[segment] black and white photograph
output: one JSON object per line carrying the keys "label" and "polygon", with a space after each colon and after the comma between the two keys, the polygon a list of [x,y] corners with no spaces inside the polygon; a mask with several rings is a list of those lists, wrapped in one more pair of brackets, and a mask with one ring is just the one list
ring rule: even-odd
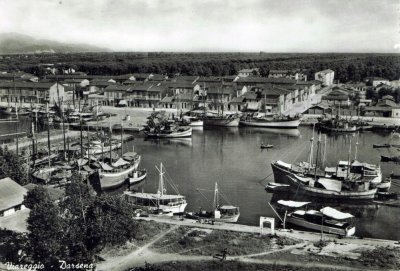
{"label": "black and white photograph", "polygon": [[400,0],[34,0],[0,0],[0,270],[49,271],[75,270],[106,271],[332,271],[400,270]]}

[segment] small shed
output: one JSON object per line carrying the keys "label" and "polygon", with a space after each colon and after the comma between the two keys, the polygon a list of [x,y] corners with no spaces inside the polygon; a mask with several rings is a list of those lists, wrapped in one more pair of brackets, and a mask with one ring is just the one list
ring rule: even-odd
{"label": "small shed", "polygon": [[0,216],[5,216],[13,214],[17,211],[25,209],[25,206],[22,204],[25,196],[26,196],[28,190],[17,183],[7,176],[6,178],[0,179]]}

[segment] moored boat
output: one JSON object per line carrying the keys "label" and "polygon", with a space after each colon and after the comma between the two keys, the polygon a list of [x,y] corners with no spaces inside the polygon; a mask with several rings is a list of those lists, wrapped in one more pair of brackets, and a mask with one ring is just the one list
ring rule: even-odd
{"label": "moored boat", "polygon": [[[276,161],[271,164],[274,176],[275,179],[290,185],[291,189],[300,193],[311,196],[318,197],[340,199],[353,200],[372,199],[377,191],[377,188],[372,188],[372,182],[373,178],[363,178],[359,176],[352,175],[352,178],[343,179],[340,177],[334,176],[330,176],[326,174],[316,175],[309,173],[309,174],[301,168],[295,168],[290,164],[285,163],[281,161]],[[344,168],[338,167],[338,172],[340,176]],[[375,181],[380,184],[381,181]]]}
{"label": "moored boat", "polygon": [[[351,223],[347,221],[351,219],[355,216],[348,213],[344,213],[330,207],[323,207],[320,211],[314,210],[297,210],[289,213],[285,212],[284,224],[286,223],[294,225],[311,230],[332,234],[335,234],[343,236],[353,236],[355,233],[355,226]],[[279,200],[278,203],[285,206],[293,208],[294,205],[302,207],[308,204],[310,202],[299,202]]]}
{"label": "moored boat", "polygon": [[284,129],[282,128],[289,129],[297,128],[300,124],[301,120],[299,117],[281,116],[277,115],[265,115],[257,116],[259,115],[255,116],[246,116],[241,119],[239,123],[244,126],[262,127],[269,128],[279,128]]}
{"label": "moored boat", "polygon": [[187,205],[185,196],[179,194],[166,194],[166,189],[164,185],[164,175],[163,166],[161,162],[159,173],[160,171],[159,186],[157,193],[150,193],[129,191],[125,191],[124,195],[127,201],[138,207],[144,208],[151,212],[155,212],[170,213],[175,214],[184,212]]}
{"label": "moored boat", "polygon": [[138,184],[144,180],[147,176],[147,170],[145,169],[138,170],[140,169],[136,170],[135,170],[128,174],[128,180],[130,185],[134,185]]}
{"label": "moored boat", "polygon": [[99,177],[100,185],[102,190],[114,188],[120,186],[125,183],[130,173],[137,169],[139,164],[141,160],[141,156],[134,152],[127,152],[115,162],[110,164],[102,162],[98,162],[101,167],[99,171]]}
{"label": "moored boat", "polygon": [[187,218],[198,219],[208,219],[214,221],[220,222],[235,223],[239,219],[240,213],[239,207],[231,205],[220,205],[219,200],[219,192],[218,185],[219,184],[215,183],[214,196],[213,210],[210,212],[205,210],[201,210],[198,212],[191,212],[187,213]]}
{"label": "moored boat", "polygon": [[373,144],[373,148],[389,148],[392,146],[389,144]]}
{"label": "moored boat", "polygon": [[263,142],[260,146],[261,149],[266,149],[275,147],[271,144],[263,144]]}
{"label": "moored boat", "polygon": [[192,127],[182,126],[171,126],[169,128],[157,131],[152,129],[145,131],[146,136],[154,138],[176,138],[191,137],[192,135]]}
{"label": "moored boat", "polygon": [[231,127],[235,127],[239,126],[239,123],[240,117],[235,114],[228,114],[224,115],[206,115],[203,120],[204,127],[205,126],[214,126]]}

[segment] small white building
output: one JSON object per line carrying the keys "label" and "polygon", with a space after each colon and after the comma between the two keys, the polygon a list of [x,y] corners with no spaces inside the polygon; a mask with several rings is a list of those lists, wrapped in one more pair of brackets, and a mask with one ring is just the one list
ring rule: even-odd
{"label": "small white building", "polygon": [[243,69],[238,71],[238,76],[241,77],[247,77],[255,74],[259,74],[259,69],[257,68],[253,68],[249,69]]}
{"label": "small white building", "polygon": [[13,214],[17,211],[22,210],[26,208],[23,204],[24,197],[26,196],[28,190],[17,183],[8,177],[6,178],[0,179],[0,216],[5,216]]}
{"label": "small white building", "polygon": [[325,69],[327,70],[320,71],[316,73],[315,74],[315,80],[317,80],[322,81],[322,85],[327,86],[333,85],[334,77],[334,71],[330,69]]}

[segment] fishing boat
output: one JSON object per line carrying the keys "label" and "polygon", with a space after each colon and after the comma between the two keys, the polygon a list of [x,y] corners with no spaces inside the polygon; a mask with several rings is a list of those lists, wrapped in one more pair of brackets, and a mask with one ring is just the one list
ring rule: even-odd
{"label": "fishing boat", "polygon": [[128,174],[128,180],[130,185],[134,185],[138,184],[144,180],[147,176],[147,170],[145,169],[137,169]]}
{"label": "fishing boat", "polygon": [[160,175],[159,180],[159,185],[157,193],[151,193],[128,191],[124,191],[124,196],[127,201],[138,207],[144,208],[153,213],[153,212],[172,213],[172,214],[183,213],[187,205],[185,196],[181,195],[177,191],[177,194],[167,194],[166,189],[164,183],[164,177],[163,164],[161,163],[159,170]]}
{"label": "fishing boat", "polygon": [[263,127],[268,128],[272,128],[291,129],[296,128],[300,125],[301,119],[297,116],[293,117],[274,114],[271,115],[256,113],[253,115],[249,115],[242,117],[239,123],[244,126]]}
{"label": "fishing boat", "polygon": [[346,119],[336,116],[336,118],[328,119],[319,119],[318,126],[320,130],[328,132],[339,133],[357,132],[359,129],[356,124]]}
{"label": "fishing boat", "polygon": [[183,122],[187,125],[193,127],[202,127],[204,123],[203,121],[204,120],[200,118],[195,116],[190,116],[191,115],[187,116],[183,116]]}
{"label": "fishing boat", "polygon": [[110,164],[103,162],[98,162],[100,166],[99,173],[99,180],[102,191],[103,190],[115,188],[124,184],[129,176],[129,174],[137,169],[139,165],[141,160],[141,156],[134,152],[127,152],[115,162]]}
{"label": "fishing boat", "polygon": [[378,187],[378,192],[385,192],[389,191],[389,190],[391,186],[391,178],[389,177],[385,178],[381,183],[377,184],[376,185],[377,189]]}
{"label": "fishing boat", "polygon": [[[284,228],[286,223],[298,226],[307,229],[317,231],[324,233],[335,234],[343,236],[353,236],[355,233],[355,227],[350,221],[354,216],[349,213],[344,213],[333,208],[329,207],[324,207],[318,211],[316,210],[298,210],[291,212],[285,212],[284,223]],[[310,203],[308,202],[300,202],[279,200],[278,203],[282,205],[287,207],[294,208],[302,207]]]}
{"label": "fishing boat", "polygon": [[88,143],[89,144],[84,144],[83,146],[85,150],[85,155],[93,155],[105,153],[121,148],[122,144],[122,143],[116,140],[110,140],[106,141],[98,140],[93,140]]}
{"label": "fishing boat", "polygon": [[260,146],[261,149],[264,149],[273,148],[274,146],[270,144],[263,144],[263,142]]}
{"label": "fishing boat", "polygon": [[384,162],[400,162],[400,156],[391,156],[381,155],[381,161]]}
{"label": "fishing boat", "polygon": [[205,126],[212,126],[233,127],[238,127],[239,125],[240,117],[235,113],[233,113],[229,114],[229,113],[221,115],[222,114],[215,114],[209,113],[207,114],[206,114],[203,120],[204,127]]}
{"label": "fishing boat", "polygon": [[209,219],[213,221],[219,222],[236,223],[240,215],[240,211],[238,207],[231,205],[220,205],[220,194],[217,183],[215,183],[213,209],[211,212],[205,210],[201,210],[198,212],[190,212],[185,215],[189,218],[201,220],[199,219]]}
{"label": "fishing boat", "polygon": [[373,148],[389,148],[392,146],[389,144],[373,144]]}
{"label": "fishing boat", "polygon": [[283,183],[290,185],[291,190],[311,196],[326,198],[353,200],[354,199],[372,199],[377,191],[377,185],[382,182],[382,175],[380,167],[366,163],[362,163],[356,160],[357,156],[357,152],[358,140],[356,144],[355,160],[350,161],[351,146],[349,149],[348,161],[339,161],[335,167],[327,167],[320,169],[319,157],[321,141],[319,137],[317,148],[317,154],[314,165],[312,160],[313,148],[313,139],[312,137],[311,144],[309,161],[294,165],[277,160],[271,163],[272,168],[275,180],[278,180]]}
{"label": "fishing boat", "polygon": [[192,135],[192,127],[182,126],[173,125],[163,129],[158,130],[154,129],[151,129],[144,131],[147,137],[156,138],[178,138],[191,137]]}

